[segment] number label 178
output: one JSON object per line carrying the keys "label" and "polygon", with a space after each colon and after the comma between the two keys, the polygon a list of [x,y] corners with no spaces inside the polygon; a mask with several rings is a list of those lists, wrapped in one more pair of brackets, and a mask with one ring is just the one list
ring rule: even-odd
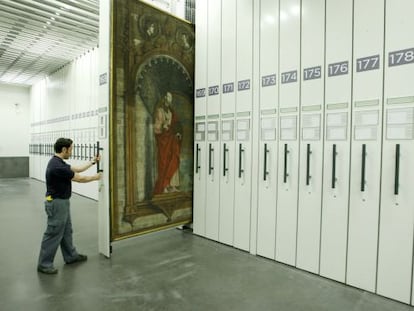
{"label": "number label 178", "polygon": [[407,64],[414,63],[414,48],[410,48],[410,49],[401,50],[392,52],[389,53],[388,62],[389,67],[394,66],[403,65]]}

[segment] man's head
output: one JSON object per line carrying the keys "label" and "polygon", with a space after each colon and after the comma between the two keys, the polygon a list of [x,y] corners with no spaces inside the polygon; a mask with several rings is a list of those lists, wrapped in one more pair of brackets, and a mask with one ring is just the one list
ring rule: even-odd
{"label": "man's head", "polygon": [[55,142],[54,147],[55,153],[60,155],[63,159],[69,159],[70,155],[71,157],[72,149],[72,145],[73,141],[71,139],[67,138],[60,138]]}

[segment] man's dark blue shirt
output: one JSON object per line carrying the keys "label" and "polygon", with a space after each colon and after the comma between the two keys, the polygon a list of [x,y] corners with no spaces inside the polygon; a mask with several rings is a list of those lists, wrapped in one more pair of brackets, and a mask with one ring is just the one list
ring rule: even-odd
{"label": "man's dark blue shirt", "polygon": [[46,192],[46,196],[50,195],[53,199],[57,198],[64,199],[68,199],[71,197],[71,193],[72,179],[75,173],[71,170],[69,165],[57,156],[53,156],[49,161],[47,166],[46,173],[46,186],[47,190]]}

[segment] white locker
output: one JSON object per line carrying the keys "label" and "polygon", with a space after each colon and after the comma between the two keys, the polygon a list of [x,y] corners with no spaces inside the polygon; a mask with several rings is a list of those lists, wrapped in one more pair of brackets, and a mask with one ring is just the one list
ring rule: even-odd
{"label": "white locker", "polygon": [[[36,98],[34,103],[31,103],[33,112],[34,110],[33,117],[33,122],[38,124],[33,128],[34,138],[34,142],[36,146],[36,153],[33,157],[33,162],[34,166],[33,175],[32,177],[39,180],[43,180],[41,176],[42,174],[41,167],[41,163],[39,151],[39,146],[41,142],[40,139],[40,134],[38,134],[42,132],[42,126],[39,124],[42,119],[42,108],[41,104],[45,99],[44,89],[44,85],[45,81],[42,81],[36,85],[35,94]],[[44,171],[43,174],[44,176]]]}
{"label": "white locker", "polygon": [[206,163],[206,100],[207,74],[207,17],[205,13],[207,10],[207,2],[199,2],[196,12],[196,30],[195,69],[195,87],[194,116],[195,120],[194,129],[194,173],[193,196],[193,232],[198,235],[205,236],[206,190],[206,174],[207,170]]}
{"label": "white locker", "polygon": [[384,97],[383,150],[379,242],[377,282],[377,293],[381,295],[407,303],[413,303],[412,294],[413,246],[414,196],[413,186],[414,132],[414,37],[411,30],[414,26],[412,15],[414,4],[411,0],[395,0],[386,2],[385,37],[385,54],[387,58],[385,62]]}
{"label": "white locker", "polygon": [[302,78],[301,91],[300,156],[298,222],[297,253],[296,266],[313,273],[319,273],[320,237],[321,223],[323,161],[323,115],[324,93],[324,80],[323,74],[325,42],[325,0],[302,0],[301,47],[301,66]]}
{"label": "white locker", "polygon": [[280,78],[279,89],[279,148],[278,152],[279,162],[278,161],[279,169],[277,207],[276,234],[276,260],[291,265],[295,265],[296,257],[297,222],[298,185],[299,155],[299,136],[300,82],[300,14],[301,10],[300,6],[301,0],[281,0],[279,15],[280,20],[279,43],[279,74]]}
{"label": "white locker", "polygon": [[32,178],[34,173],[33,164],[34,166],[34,160],[33,156],[35,155],[33,154],[34,150],[33,135],[34,134],[30,133],[29,148],[29,177]]}
{"label": "white locker", "polygon": [[223,61],[221,67],[221,77],[222,85],[221,90],[222,94],[221,101],[221,139],[220,184],[219,241],[229,245],[233,245],[234,225],[234,210],[235,168],[235,109],[236,99],[235,90],[236,68],[236,12],[234,8],[236,7],[236,0],[222,1],[222,51],[221,53]]}
{"label": "white locker", "polygon": [[221,60],[221,0],[208,0],[207,23],[208,27],[207,38],[208,45],[207,50],[207,60],[208,64],[207,73],[207,83],[208,87],[207,98],[207,153],[206,210],[206,237],[218,241],[219,229],[220,186],[220,139],[219,135],[220,123],[219,115],[220,111]]}
{"label": "white locker", "polygon": [[321,235],[320,275],[345,283],[348,213],[349,178],[351,96],[351,80],[350,63],[352,59],[352,20],[353,0],[326,0],[325,78],[325,107],[324,162],[323,193]]}
{"label": "white locker", "polygon": [[[38,179],[45,182],[45,175],[47,164],[51,157],[44,155],[44,147],[46,142],[44,133],[48,131],[49,124],[42,123],[41,127],[40,125],[39,143],[41,146],[39,151],[40,151],[39,159],[40,167]],[[48,81],[46,81],[45,86],[42,92],[43,101],[44,105],[42,105],[41,109],[40,120],[45,121],[49,119],[49,115],[50,111],[47,109],[50,109],[48,103],[49,101],[47,89],[47,85]]]}
{"label": "white locker", "polygon": [[234,235],[234,246],[247,251],[250,249],[251,190],[252,186],[251,182],[252,176],[251,166],[252,160],[251,124],[252,110],[252,90],[253,58],[253,3],[249,0],[239,0],[237,3],[237,51],[236,62],[237,66],[236,73],[237,84],[236,103],[236,163],[235,186]]}
{"label": "white locker", "polygon": [[384,0],[354,0],[353,69],[353,91],[351,155],[348,246],[347,273],[347,283],[372,292],[375,291],[378,237],[379,205],[381,172],[381,135],[383,76],[384,20]]}
{"label": "white locker", "polygon": [[267,0],[260,3],[260,75],[261,79],[260,96],[260,103],[259,160],[258,183],[257,228],[257,254],[268,258],[275,259],[276,216],[277,182],[278,173],[277,160],[277,127],[278,91],[277,87],[278,59],[278,2],[273,0]]}
{"label": "white locker", "polygon": [[[30,177],[35,179],[39,179],[39,173],[40,165],[38,151],[38,135],[36,134],[32,134],[33,140],[33,144],[34,152],[31,156],[31,162],[32,168],[31,166],[32,174]],[[36,133],[37,127],[34,127],[34,128],[33,132]]]}
{"label": "white locker", "polygon": [[[206,204],[206,172],[207,170],[206,165],[206,144],[205,139],[206,135],[205,132],[206,125],[205,120],[205,116],[199,116],[195,115],[194,148],[194,162],[193,207],[193,232],[198,235],[205,236],[205,222]],[[196,99],[196,103],[201,101],[200,99]]]}

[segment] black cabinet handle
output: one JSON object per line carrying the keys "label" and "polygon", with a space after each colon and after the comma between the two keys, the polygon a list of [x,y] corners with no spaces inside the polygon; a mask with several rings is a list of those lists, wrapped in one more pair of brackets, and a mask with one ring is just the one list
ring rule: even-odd
{"label": "black cabinet handle", "polygon": [[200,171],[198,170],[202,167],[199,164],[199,152],[202,150],[199,148],[199,144],[196,144],[196,174]]}
{"label": "black cabinet handle", "polygon": [[243,147],[242,149],[242,144],[239,144],[239,166],[238,175],[240,179],[241,177],[241,176],[244,171],[242,168],[242,154],[244,151]]}
{"label": "black cabinet handle", "polygon": [[394,188],[394,194],[397,195],[399,194],[399,176],[400,158],[400,144],[396,144],[395,157],[395,169]]}
{"label": "black cabinet handle", "polygon": [[227,154],[229,150],[227,147],[226,143],[224,143],[223,156],[223,176],[226,176],[227,171],[229,170],[227,166]]}
{"label": "black cabinet handle", "polygon": [[[98,157],[99,155],[101,150],[102,150],[104,149],[100,147],[100,144],[98,140],[97,143],[97,149],[96,156]],[[97,173],[103,172],[102,168],[101,170],[100,167],[100,161],[97,161],[96,166],[97,164]]]}
{"label": "black cabinet handle", "polygon": [[284,144],[284,173],[283,182],[286,183],[287,183],[288,172],[287,171],[287,156],[289,151],[288,150],[288,145],[286,144]]}
{"label": "black cabinet handle", "polygon": [[311,153],[312,153],[310,148],[310,144],[307,144],[307,149],[306,168],[306,185],[309,185],[311,176],[310,175],[310,157]]}
{"label": "black cabinet handle", "polygon": [[362,147],[362,157],[361,174],[361,192],[364,192],[365,190],[365,178],[366,154],[366,144],[363,144]]}
{"label": "black cabinet handle", "polygon": [[211,172],[214,170],[214,166],[212,166],[212,154],[214,151],[214,147],[213,149],[211,142],[209,145],[209,175],[211,175]]}
{"label": "black cabinet handle", "polygon": [[269,175],[269,172],[267,170],[267,156],[269,152],[269,148],[268,150],[267,145],[265,142],[264,147],[264,165],[263,180],[266,181],[267,179],[267,175]]}
{"label": "black cabinet handle", "polygon": [[336,181],[336,158],[337,154],[336,149],[336,144],[333,144],[332,155],[332,180],[331,185],[332,183],[332,189],[335,189]]}

